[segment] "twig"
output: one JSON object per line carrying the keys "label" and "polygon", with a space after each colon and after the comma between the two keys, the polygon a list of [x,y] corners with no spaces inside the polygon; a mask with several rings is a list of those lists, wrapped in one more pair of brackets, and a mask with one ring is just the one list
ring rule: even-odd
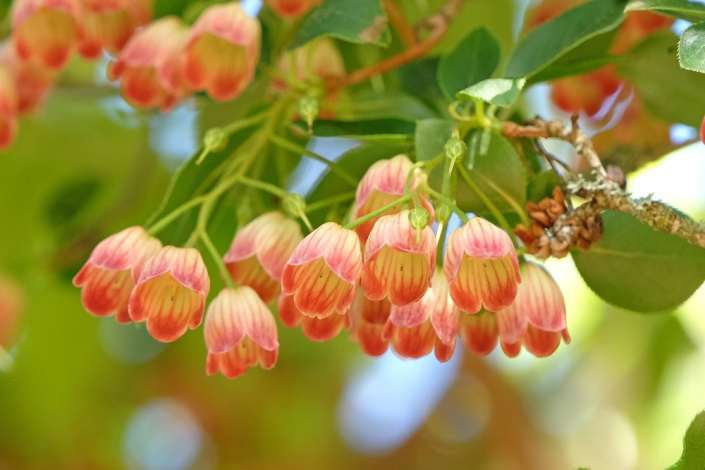
{"label": "twig", "polygon": [[418,43],[418,39],[413,29],[411,28],[401,12],[393,0],[383,0],[382,4],[389,19],[403,43],[408,47]]}

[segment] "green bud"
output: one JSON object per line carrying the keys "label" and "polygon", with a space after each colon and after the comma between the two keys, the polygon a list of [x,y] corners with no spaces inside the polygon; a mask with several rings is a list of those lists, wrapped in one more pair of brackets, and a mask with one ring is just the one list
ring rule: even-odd
{"label": "green bud", "polygon": [[296,193],[291,193],[286,196],[282,201],[282,205],[285,211],[291,215],[298,218],[305,214],[306,204],[303,198],[300,194]]}
{"label": "green bud", "polygon": [[451,208],[446,204],[441,203],[440,205],[436,207],[436,211],[435,213],[437,221],[443,223],[447,222],[450,218],[453,212]]}
{"label": "green bud", "polygon": [[452,137],[445,143],[444,150],[447,158],[452,159],[459,162],[462,161],[467,152],[467,146],[464,141],[456,137]]}
{"label": "green bud", "polygon": [[314,121],[318,115],[319,111],[319,107],[318,100],[308,97],[303,97],[299,102],[299,112],[308,125],[309,131],[310,134],[312,131],[312,126]]}
{"label": "green bud", "polygon": [[430,219],[430,215],[428,211],[423,208],[418,207],[411,210],[410,211],[408,218],[411,225],[414,229],[422,229],[429,225]]}
{"label": "green bud", "polygon": [[204,137],[204,147],[210,152],[223,150],[227,145],[229,136],[221,127],[215,127],[217,128],[212,128],[207,131]]}

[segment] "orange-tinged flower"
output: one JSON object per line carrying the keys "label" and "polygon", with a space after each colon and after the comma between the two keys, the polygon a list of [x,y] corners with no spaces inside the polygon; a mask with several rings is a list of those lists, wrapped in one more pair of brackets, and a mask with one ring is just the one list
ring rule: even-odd
{"label": "orange-tinged flower", "polygon": [[294,296],[295,305],[303,314],[323,318],[336,312],[340,314],[345,313],[353,302],[355,290],[362,268],[362,257],[359,239],[354,231],[346,229],[335,223],[329,222],[320,226],[305,238],[295,249],[285,267],[282,277],[282,293]]}
{"label": "orange-tinged flower", "polygon": [[253,289],[243,286],[236,289],[224,288],[209,305],[204,328],[205,341],[208,351],[206,367],[209,376],[221,371],[227,378],[234,378],[244,374],[249,367],[259,364],[265,369],[273,368],[277,360],[279,344],[278,344],[276,323],[272,314]]}
{"label": "orange-tinged flower", "polygon": [[273,211],[264,214],[255,219],[237,232],[229,250],[224,257],[224,262],[234,281],[241,285],[246,285],[254,289],[266,304],[273,302],[281,291],[281,276],[287,261],[303,237],[299,225],[296,221],[287,218],[279,212]]}
{"label": "orange-tinged flower", "polygon": [[[407,177],[412,168],[413,164],[406,155],[400,154],[391,159],[378,161],[371,165],[361,180],[357,188],[355,202],[352,213],[354,218],[360,218],[380,208],[393,202],[404,194]],[[362,242],[366,242],[377,220],[384,215],[399,213],[402,208],[402,203],[381,215],[373,218],[361,224],[355,228]],[[414,191],[426,176],[421,170],[415,170],[412,177],[410,189]],[[420,194],[422,205],[432,214],[429,223],[432,223],[433,215],[433,208],[428,202],[424,194]]]}
{"label": "orange-tinged flower", "polygon": [[383,338],[383,331],[390,315],[391,303],[386,299],[375,301],[369,299],[364,295],[364,291],[359,285],[356,291],[355,298],[350,310],[352,322],[350,339],[357,343],[365,354],[375,357],[383,354],[387,351],[389,342],[388,339]]}
{"label": "orange-tinged flower", "polygon": [[323,318],[314,317],[302,314],[297,308],[292,296],[281,294],[278,299],[278,313],[283,323],[290,328],[296,327],[300,324],[303,332],[310,340],[324,342],[336,337],[341,330],[350,328],[351,322],[349,313],[341,314],[333,314]]}
{"label": "orange-tinged flower", "polygon": [[16,338],[18,325],[19,324],[24,302],[24,294],[20,285],[12,279],[6,276],[0,275],[0,347],[9,350]]}
{"label": "orange-tinged flower", "polygon": [[11,145],[15,138],[17,129],[18,95],[13,78],[4,66],[0,65],[0,150],[5,150]]}
{"label": "orange-tinged flower", "polygon": [[293,18],[301,16],[308,12],[311,8],[320,4],[324,0],[264,0],[264,4],[269,4],[280,16]]}
{"label": "orange-tinged flower", "polygon": [[441,268],[435,268],[432,285],[420,300],[403,306],[392,306],[390,316],[384,331],[384,337],[392,339],[393,346],[398,353],[406,357],[419,357],[426,354],[435,347],[436,357],[442,362],[449,360],[454,351],[458,327],[459,311],[448,294],[448,285]]}
{"label": "orange-tinged flower", "polygon": [[111,63],[108,68],[108,77],[112,80],[120,79],[120,86],[123,97],[134,107],[143,109],[157,106],[164,110],[169,110],[177,101],[188,94],[180,74],[179,61],[188,36],[188,31],[178,18],[171,16],[153,22],[136,32],[128,41],[115,62]]}
{"label": "orange-tinged flower", "polygon": [[104,49],[113,54],[119,53],[137,28],[146,24],[150,21],[153,0],[82,0],[83,12],[84,34],[79,45],[79,51],[82,56],[91,59],[99,57]]}
{"label": "orange-tinged flower", "polygon": [[497,319],[498,331],[504,348],[506,344],[519,344],[524,343],[528,350],[539,357],[550,355],[559,345],[561,337],[568,338],[566,326],[564,300],[559,287],[547,272],[541,266],[531,263],[525,263],[521,270],[523,283],[519,286],[515,301],[509,307],[497,312]]}
{"label": "orange-tinged flower", "polygon": [[182,67],[184,77],[189,87],[194,91],[205,90],[216,100],[224,101],[233,99],[241,93],[252,79],[258,61],[261,38],[261,29],[258,20],[247,15],[237,1],[224,4],[214,5],[204,11],[192,28],[184,52]]}
{"label": "orange-tinged flower", "polygon": [[551,99],[561,110],[568,112],[576,112],[583,111],[590,117],[596,115],[600,110],[605,99],[616,92],[622,83],[617,74],[614,66],[607,66],[582,75],[566,77],[552,82]]}
{"label": "orange-tinged flower", "polygon": [[99,243],[94,249],[86,263],[73,279],[73,284],[78,287],[82,287],[82,299],[84,308],[90,313],[97,316],[107,316],[115,314],[116,320],[121,323],[129,323],[131,319],[128,310],[128,302],[130,298],[130,294],[140,276],[143,268],[148,259],[156,253],[162,246],[160,241],[148,235],[144,228],[138,226],[134,226],[112,235]]}
{"label": "orange-tinged flower", "polygon": [[493,351],[497,344],[498,340],[498,330],[496,314],[492,312],[483,311],[475,314],[461,314],[459,318],[459,333],[466,347],[472,352],[477,355],[484,356]]}
{"label": "orange-tinged flower", "polygon": [[82,21],[80,5],[77,0],[14,0],[12,11],[13,39],[18,53],[23,60],[30,60],[35,58],[45,66],[54,69],[62,68],[68,61],[76,47],[82,35]]}
{"label": "orange-tinged flower", "polygon": [[134,322],[147,321],[147,329],[155,339],[165,342],[172,341],[183,335],[188,328],[194,329],[201,324],[207,295],[210,289],[210,280],[202,257],[196,249],[165,246],[146,262],[129,299],[129,314]]}
{"label": "orange-tinged flower", "polygon": [[517,284],[521,282],[516,252],[509,235],[491,223],[479,217],[474,217],[468,223],[452,232],[448,240],[444,262],[444,270],[449,286],[450,296],[460,309],[469,313],[477,313],[483,304],[488,311],[497,311],[507,307],[513,302],[517,294]]}
{"label": "orange-tinged flower", "polygon": [[436,252],[435,237],[432,230],[427,226],[420,230],[418,240],[416,231],[408,220],[410,211],[406,210],[394,215],[381,217],[374,226],[365,249],[365,262],[363,266],[361,281],[366,296],[373,300],[380,300],[387,297],[393,305],[402,306],[421,299],[430,286],[436,260]]}
{"label": "orange-tinged flower", "polygon": [[55,70],[49,69],[34,61],[27,61],[23,60],[18,56],[14,43],[8,42],[3,45],[0,54],[0,64],[5,67],[12,78],[17,95],[17,110],[19,114],[29,113],[33,111],[42,104],[47,95],[49,90],[54,84],[57,74]]}

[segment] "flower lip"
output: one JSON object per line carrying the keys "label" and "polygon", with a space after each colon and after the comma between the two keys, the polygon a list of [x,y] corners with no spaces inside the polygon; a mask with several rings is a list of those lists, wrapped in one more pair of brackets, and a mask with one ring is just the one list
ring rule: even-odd
{"label": "flower lip", "polygon": [[207,294],[210,289],[210,280],[207,274],[207,270],[199,252],[193,248],[179,248],[172,246],[165,246],[150,259],[140,275],[138,283],[143,283],[150,280],[168,273],[180,284],[202,294]]}

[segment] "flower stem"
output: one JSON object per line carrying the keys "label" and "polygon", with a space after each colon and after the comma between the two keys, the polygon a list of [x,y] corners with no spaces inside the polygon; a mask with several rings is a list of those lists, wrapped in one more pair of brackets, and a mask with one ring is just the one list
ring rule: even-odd
{"label": "flower stem", "polygon": [[438,227],[436,245],[437,243],[437,265],[442,266],[443,254],[443,249],[448,227],[448,223],[440,222]]}
{"label": "flower stem", "polygon": [[470,176],[469,172],[465,168],[459,167],[461,176],[465,181],[482,201],[484,205],[485,205],[502,227],[510,234],[513,232],[511,227],[501,212]]}
{"label": "flower stem", "polygon": [[239,178],[239,182],[251,187],[265,191],[273,195],[283,199],[288,196],[288,192],[281,188],[272,184],[242,176]]}
{"label": "flower stem", "polygon": [[268,139],[274,144],[293,152],[305,155],[328,166],[331,172],[338,176],[354,187],[358,186],[358,181],[346,172],[335,163],[299,145],[278,136],[270,134]]}
{"label": "flower stem", "polygon": [[463,223],[467,223],[470,219],[462,210],[460,210],[452,199],[432,189],[428,184],[424,184],[423,189],[429,193],[433,198],[442,202],[452,209],[454,213],[456,213]]}
{"label": "flower stem", "polygon": [[388,210],[393,208],[408,201],[412,196],[411,194],[406,194],[395,201],[394,201],[364,216],[354,220],[343,227],[349,229],[353,229],[369,220],[382,214]]}
{"label": "flower stem", "polygon": [[349,192],[323,199],[310,204],[306,208],[306,212],[310,213],[341,202],[347,201],[354,198],[357,192]]}
{"label": "flower stem", "polygon": [[204,245],[209,252],[211,256],[216,264],[223,280],[227,287],[235,289],[236,287],[223,261],[221,256],[218,252],[209,236],[205,230],[199,232],[199,236]]}
{"label": "flower stem", "polygon": [[147,229],[147,233],[152,236],[153,236],[165,228],[183,214],[192,208],[203,203],[208,197],[208,195],[203,195],[190,200],[178,207]]}

